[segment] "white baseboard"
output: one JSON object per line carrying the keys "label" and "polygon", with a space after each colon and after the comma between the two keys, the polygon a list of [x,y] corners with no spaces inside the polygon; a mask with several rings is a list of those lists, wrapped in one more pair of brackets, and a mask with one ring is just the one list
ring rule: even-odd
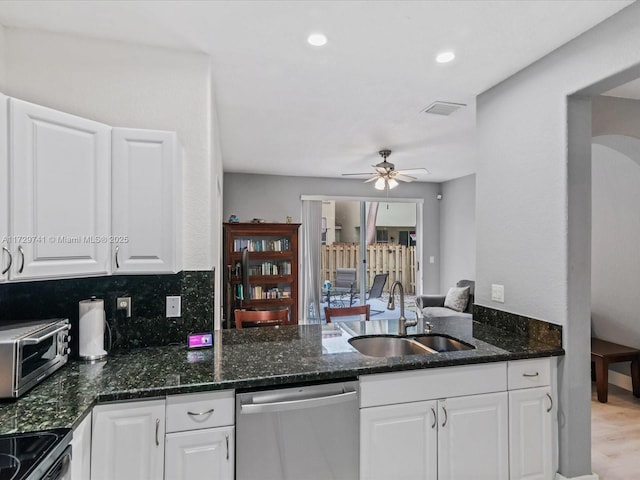
{"label": "white baseboard", "polygon": [[558,473],[556,473],[555,478],[555,480],[599,480],[599,476],[597,474],[593,473],[589,475],[585,475],[577,477],[566,477]]}
{"label": "white baseboard", "polygon": [[632,381],[630,376],[613,370],[609,370],[608,378],[608,382],[619,387],[632,392]]}

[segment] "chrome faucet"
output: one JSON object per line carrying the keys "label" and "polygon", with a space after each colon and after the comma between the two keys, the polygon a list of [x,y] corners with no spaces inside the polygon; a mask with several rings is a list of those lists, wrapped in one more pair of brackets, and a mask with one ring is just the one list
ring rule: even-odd
{"label": "chrome faucet", "polygon": [[399,287],[400,303],[400,316],[398,320],[398,334],[402,336],[406,336],[406,328],[409,326],[417,326],[417,320],[407,320],[404,315],[404,290],[402,285],[400,281],[395,281],[392,285],[390,289],[389,300],[387,306],[388,310],[395,310],[395,291],[396,287]]}

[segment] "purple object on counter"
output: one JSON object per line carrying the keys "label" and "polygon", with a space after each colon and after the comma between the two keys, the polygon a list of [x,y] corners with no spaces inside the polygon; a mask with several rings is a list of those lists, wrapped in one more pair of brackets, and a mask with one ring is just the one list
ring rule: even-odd
{"label": "purple object on counter", "polygon": [[203,333],[201,334],[193,334],[188,336],[188,348],[193,348],[212,347],[213,343],[212,333]]}

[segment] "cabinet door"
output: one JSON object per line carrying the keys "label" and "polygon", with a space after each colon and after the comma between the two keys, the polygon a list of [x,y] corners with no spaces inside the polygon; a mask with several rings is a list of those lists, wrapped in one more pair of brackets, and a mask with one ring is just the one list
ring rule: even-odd
{"label": "cabinet door", "polygon": [[510,391],[509,396],[510,480],[544,480],[552,478],[552,409],[553,405],[550,386]]}
{"label": "cabinet door", "polygon": [[179,240],[182,233],[179,227],[180,169],[176,134],[172,132],[113,128],[113,191],[112,200],[113,212],[112,225],[115,242],[113,246],[113,273],[174,273],[179,271]]}
{"label": "cabinet door", "polygon": [[96,406],[93,411],[91,458],[91,480],[162,480],[164,465],[165,403],[163,399],[137,402],[102,405]]}
{"label": "cabinet door", "polygon": [[10,233],[16,240],[11,247],[14,259],[11,274],[12,279],[46,278],[109,273],[110,173],[110,126],[18,100],[9,99],[11,130],[10,149],[11,194],[10,203]]}
{"label": "cabinet door", "polygon": [[71,442],[72,448],[71,477],[75,479],[84,479],[88,480],[91,478],[90,471],[91,447],[91,431],[92,413],[85,417],[78,427],[73,430],[73,437]]}
{"label": "cabinet door", "polygon": [[230,426],[168,434],[166,438],[165,455],[165,478],[173,480],[187,480],[205,478],[220,480],[234,480],[234,427]]}
{"label": "cabinet door", "polygon": [[360,440],[360,479],[365,480],[381,479],[435,480],[437,476],[437,401],[423,401],[403,404],[366,408],[360,410]]}
{"label": "cabinet door", "polygon": [[438,462],[439,478],[450,480],[507,480],[509,472],[508,463],[508,396],[506,392],[452,398],[438,401],[439,410]]}
{"label": "cabinet door", "polygon": [[0,93],[0,282],[5,281],[8,277],[8,273],[11,259],[10,244],[8,237],[8,204],[9,200],[8,193],[8,175],[9,171],[8,166],[8,97]]}

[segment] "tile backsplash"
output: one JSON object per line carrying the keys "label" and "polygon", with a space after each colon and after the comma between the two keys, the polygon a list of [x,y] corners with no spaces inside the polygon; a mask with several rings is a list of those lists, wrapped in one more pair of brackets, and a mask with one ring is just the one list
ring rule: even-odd
{"label": "tile backsplash", "polygon": [[473,308],[473,320],[482,323],[534,340],[560,347],[562,346],[562,326],[555,324],[532,318],[499,310],[493,308],[475,304]]}
{"label": "tile backsplash", "polygon": [[[0,284],[0,325],[23,320],[55,318],[69,318],[72,326],[72,349],[74,358],[78,351],[78,302],[93,296],[104,299],[106,317],[112,331],[112,350],[123,350],[140,347],[165,345],[173,343],[185,343],[187,333],[213,331],[213,271],[184,271],[177,274],[112,276]],[[167,295],[181,295],[181,318],[165,318]],[[132,318],[125,318],[123,312],[116,312],[116,297],[132,297]]]}

